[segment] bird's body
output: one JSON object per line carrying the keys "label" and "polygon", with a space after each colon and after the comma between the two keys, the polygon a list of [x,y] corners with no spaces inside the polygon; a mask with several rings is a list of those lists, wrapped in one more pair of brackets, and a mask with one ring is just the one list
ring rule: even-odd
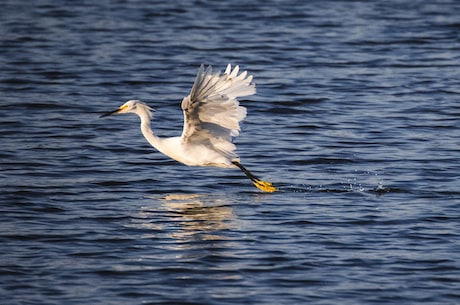
{"label": "bird's body", "polygon": [[205,70],[202,65],[199,70],[190,94],[184,98],[181,105],[184,116],[184,125],[181,137],[161,138],[155,135],[151,127],[152,109],[144,103],[137,100],[130,100],[116,110],[102,116],[125,113],[134,113],[140,116],[142,133],[149,143],[160,152],[173,159],[190,166],[212,166],[226,168],[240,168],[253,182],[259,189],[269,192],[277,190],[268,182],[262,181],[254,176],[241,165],[235,152],[236,148],[231,139],[239,135],[240,128],[239,124],[246,116],[246,108],[240,106],[237,97],[252,95],[256,92],[252,77],[245,72],[238,74],[239,70],[238,65],[232,70],[229,64],[223,75],[219,72],[213,74],[211,66]]}

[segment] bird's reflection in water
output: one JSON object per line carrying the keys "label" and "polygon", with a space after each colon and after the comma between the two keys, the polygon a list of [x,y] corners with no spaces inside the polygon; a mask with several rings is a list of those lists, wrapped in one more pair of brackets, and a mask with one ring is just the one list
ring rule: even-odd
{"label": "bird's reflection in water", "polygon": [[164,196],[163,202],[163,206],[176,215],[181,227],[177,231],[173,233],[173,237],[177,239],[184,240],[191,238],[195,238],[203,240],[222,240],[227,238],[218,233],[230,229],[234,224],[235,216],[231,207],[226,205],[224,200],[220,198],[211,198],[206,195],[193,194],[189,195],[173,195]]}
{"label": "bird's reflection in water", "polygon": [[[237,220],[232,207],[228,205],[226,197],[196,194],[173,194],[163,197],[149,197],[158,201],[162,204],[159,209],[145,208],[140,214],[143,223],[142,227],[151,229],[163,235],[162,241],[163,247],[172,250],[209,250],[218,248],[222,250],[235,248],[234,247],[230,233],[231,229],[236,227]],[[186,256],[201,255],[205,254],[182,253]]]}

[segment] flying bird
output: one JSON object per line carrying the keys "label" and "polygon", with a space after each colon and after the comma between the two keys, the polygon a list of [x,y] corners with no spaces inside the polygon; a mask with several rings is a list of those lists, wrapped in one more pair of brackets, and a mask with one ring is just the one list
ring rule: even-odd
{"label": "flying bird", "polygon": [[250,96],[256,93],[255,85],[252,81],[253,77],[246,72],[239,73],[239,66],[233,67],[229,64],[224,73],[218,72],[213,72],[211,66],[205,68],[201,65],[189,95],[183,98],[181,105],[184,117],[184,122],[181,136],[165,138],[157,137],[151,128],[152,110],[148,105],[138,100],[129,100],[114,111],[101,115],[103,117],[118,114],[133,113],[139,116],[141,123],[140,127],[143,135],[152,146],[165,155],[188,166],[211,166],[225,168],[239,168],[253,183],[259,189],[265,192],[274,192],[278,189],[269,182],[261,180],[250,172],[241,164],[237,154],[235,153],[236,147],[232,142],[233,138],[238,136],[240,131],[239,123],[246,117],[246,108],[239,105],[238,97]]}

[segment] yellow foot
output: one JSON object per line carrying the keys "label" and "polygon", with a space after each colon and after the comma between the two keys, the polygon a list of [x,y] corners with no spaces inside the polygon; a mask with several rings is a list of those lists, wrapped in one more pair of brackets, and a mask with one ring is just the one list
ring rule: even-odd
{"label": "yellow foot", "polygon": [[272,185],[272,183],[265,181],[260,180],[256,179],[258,180],[253,180],[253,184],[259,189],[265,192],[267,192],[271,193],[277,191],[277,188]]}
{"label": "yellow foot", "polygon": [[232,163],[242,170],[245,175],[250,179],[257,188],[265,192],[269,192],[271,193],[277,191],[277,188],[272,185],[272,183],[265,181],[261,180],[255,176],[250,172],[241,164],[237,161],[236,160],[232,161]]}

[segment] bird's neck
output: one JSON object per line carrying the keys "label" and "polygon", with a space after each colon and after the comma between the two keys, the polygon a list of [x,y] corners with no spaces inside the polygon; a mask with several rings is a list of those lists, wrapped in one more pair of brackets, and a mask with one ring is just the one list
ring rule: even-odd
{"label": "bird's neck", "polygon": [[156,148],[159,149],[161,145],[161,139],[157,136],[156,136],[151,128],[151,125],[150,116],[146,114],[138,114],[141,119],[141,126],[140,124],[142,134],[151,145]]}

